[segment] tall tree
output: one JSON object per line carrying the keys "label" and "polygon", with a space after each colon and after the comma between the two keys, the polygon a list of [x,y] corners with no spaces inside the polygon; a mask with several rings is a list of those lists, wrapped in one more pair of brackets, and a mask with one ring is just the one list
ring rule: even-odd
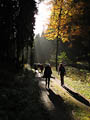
{"label": "tall tree", "polygon": [[[56,4],[54,4],[53,3],[52,13],[50,18],[50,22],[49,22],[47,31],[45,33],[45,37],[50,40],[56,40],[56,39],[58,35],[59,41],[60,39],[63,43],[67,43],[68,47],[71,51],[70,52],[74,53],[74,57],[76,60],[84,59],[85,59],[87,55],[89,59],[89,55],[90,51],[88,46],[90,35],[89,36],[90,30],[89,18],[90,14],[90,1],[80,0],[67,0],[63,1],[62,9],[61,14],[61,16],[59,16],[61,5],[61,0],[56,0]],[[60,19],[60,24],[58,24],[59,22]],[[59,35],[58,33],[59,30]],[[55,3],[55,1],[53,2]]]}
{"label": "tall tree", "polygon": [[[33,33],[35,21],[34,13],[35,14],[37,10],[36,8],[36,4],[34,0],[4,0],[0,0],[0,38],[1,42],[0,47],[0,61],[10,62],[14,60],[15,59],[17,59],[17,61],[20,61],[20,56],[22,52],[22,61],[23,63],[24,53],[23,55],[24,48],[26,45],[26,44],[31,47],[32,47],[33,43],[34,31]],[[31,12],[28,12],[29,11]]]}

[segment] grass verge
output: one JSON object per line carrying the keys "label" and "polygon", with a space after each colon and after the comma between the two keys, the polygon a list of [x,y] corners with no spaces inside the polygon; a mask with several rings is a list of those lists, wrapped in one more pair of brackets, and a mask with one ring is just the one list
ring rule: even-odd
{"label": "grass verge", "polygon": [[[75,99],[71,97],[68,93],[60,89],[60,87],[58,87],[58,85],[55,86],[55,89],[58,89],[56,91],[59,91],[59,94],[64,98],[65,102],[67,102],[68,103],[68,106],[72,110],[72,114],[73,114],[75,120],[90,120],[90,108],[84,105],[82,105],[80,102],[77,101],[75,101]],[[90,100],[90,81],[88,81],[86,82],[86,81],[84,82],[84,81],[82,81],[79,79],[78,75],[76,74],[75,69],[72,68],[73,69],[73,74],[71,74],[72,73],[72,70],[70,74],[70,71],[69,71],[69,75],[68,76],[65,76],[65,85],[68,86],[69,89],[73,90],[75,92],[86,98],[87,100]],[[55,71],[55,68],[53,68],[53,74],[59,80],[60,78],[57,72]],[[69,76],[71,74],[71,76]],[[74,78],[74,76],[76,77]],[[70,69],[68,68],[68,69]],[[71,68],[70,68],[71,69]],[[75,74],[74,73],[75,73]],[[77,79],[76,79],[77,78]]]}

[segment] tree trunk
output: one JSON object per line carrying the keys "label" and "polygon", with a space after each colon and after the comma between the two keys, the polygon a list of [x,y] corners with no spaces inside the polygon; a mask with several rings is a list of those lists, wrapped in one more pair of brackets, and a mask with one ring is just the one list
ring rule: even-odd
{"label": "tree trunk", "polygon": [[[60,36],[59,32],[60,30],[60,24],[61,20],[60,22],[61,18],[62,12],[61,14],[62,10],[62,6],[61,4],[60,12],[58,18],[59,16],[58,27],[58,32],[56,42],[56,72],[58,69],[58,50],[59,44],[59,40],[58,36]],[[63,0],[60,2],[63,3]]]}
{"label": "tree trunk", "polygon": [[27,64],[28,62],[28,57],[29,51],[28,53],[29,48],[28,50],[28,43],[27,45],[27,56],[26,54],[27,58],[26,56],[27,60]]}
{"label": "tree trunk", "polygon": [[58,69],[58,52],[59,44],[59,40],[57,36],[56,45],[56,72]]}

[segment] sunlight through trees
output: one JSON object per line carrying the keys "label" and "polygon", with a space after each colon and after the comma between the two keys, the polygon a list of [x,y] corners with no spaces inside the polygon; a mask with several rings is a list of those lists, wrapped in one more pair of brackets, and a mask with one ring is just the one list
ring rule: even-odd
{"label": "sunlight through trees", "polygon": [[[79,1],[71,0],[56,0],[54,1],[52,0],[53,8],[52,6],[51,15],[49,21],[48,28],[45,32],[45,34],[44,36],[49,40],[57,40],[57,39],[62,42],[66,45],[70,53],[73,57],[73,52],[74,54],[74,60],[85,60],[89,62],[88,60],[90,60],[90,50],[89,46],[90,42],[90,34],[89,36],[90,30],[90,26],[89,22],[90,14],[90,1],[88,0],[89,1],[77,0]],[[57,45],[59,44],[61,43],[57,43]],[[58,50],[58,45],[57,48]]]}

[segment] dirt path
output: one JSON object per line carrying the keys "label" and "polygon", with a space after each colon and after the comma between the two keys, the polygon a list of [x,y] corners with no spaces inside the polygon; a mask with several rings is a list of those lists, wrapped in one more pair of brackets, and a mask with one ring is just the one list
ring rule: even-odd
{"label": "dirt path", "polygon": [[[66,86],[64,88],[60,86],[60,81],[56,79],[51,79],[50,85],[50,89],[48,91],[45,87],[45,80],[42,78],[40,73],[35,74],[32,70],[25,70],[27,71],[22,71],[16,75],[11,72],[10,73],[2,71],[1,73],[0,80],[0,120],[10,120],[8,119],[17,120],[73,120],[73,119],[73,115],[75,119],[74,120],[83,120],[81,119],[76,119],[75,115],[74,115],[76,111],[75,109],[79,106],[81,113],[83,113],[85,112],[84,116],[86,117],[85,114],[88,113],[88,119],[82,119],[85,120],[89,120],[90,116],[89,111],[90,113],[90,107],[87,105],[90,105],[87,100],[78,94],[71,90]],[[81,111],[84,110],[84,112]]]}
{"label": "dirt path", "polygon": [[[60,81],[56,79],[51,79],[50,88],[49,90],[45,88],[45,79],[41,78],[39,77],[41,77],[40,73],[37,73],[36,77],[39,78],[36,80],[39,80],[39,85],[41,89],[42,93],[41,94],[41,101],[44,105],[48,111],[50,116],[50,119],[55,120],[71,120],[75,119],[73,117],[74,112],[73,114],[73,110],[69,109],[69,103],[68,103],[71,99],[72,100],[74,104],[85,107],[85,109],[86,109],[90,110],[89,108],[90,104],[88,101],[77,93],[74,92],[67,87],[65,86],[66,87],[61,87],[60,85]],[[67,101],[65,100],[66,98],[67,100]],[[69,98],[69,101],[68,100]]]}
{"label": "dirt path", "polygon": [[[39,78],[36,80],[39,80],[39,85],[41,89],[42,93],[41,91],[41,101],[44,105],[47,110],[48,110],[50,118],[50,120],[73,120],[71,113],[67,108],[67,106],[64,102],[63,98],[54,91],[56,90],[54,90],[52,85],[50,85],[50,89],[49,90],[45,88],[45,80],[43,78]],[[37,77],[41,77],[41,76],[38,72],[36,76]],[[52,82],[55,82],[53,80],[52,78]]]}

